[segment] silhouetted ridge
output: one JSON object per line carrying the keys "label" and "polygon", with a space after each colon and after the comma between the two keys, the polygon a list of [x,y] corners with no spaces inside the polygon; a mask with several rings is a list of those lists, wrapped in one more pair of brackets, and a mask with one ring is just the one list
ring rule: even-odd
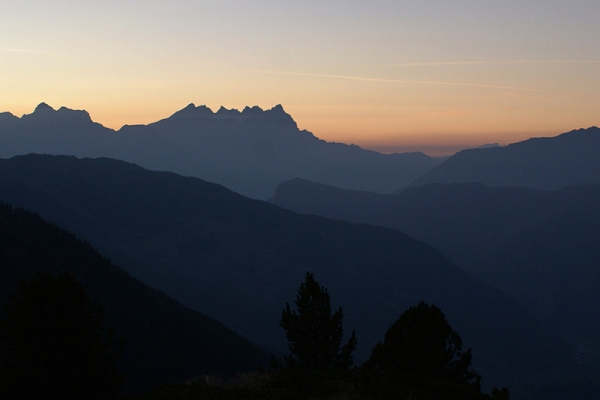
{"label": "silhouetted ridge", "polygon": [[241,114],[244,116],[253,117],[260,117],[263,113],[264,112],[260,107],[256,106],[251,107],[247,106],[243,109],[243,110]]}
{"label": "silhouetted ridge", "polygon": [[54,112],[55,110],[45,102],[42,102],[36,107],[33,113],[33,114],[44,113]]}
{"label": "silhouetted ridge", "polygon": [[56,111],[43,102],[33,113],[19,118],[6,115],[0,119],[0,158],[32,153],[71,155],[82,157],[110,157],[135,163],[147,168],[174,172],[188,176],[194,176],[222,184],[239,193],[255,198],[265,199],[271,196],[280,182],[297,177],[345,188],[367,190],[383,193],[390,193],[408,184],[441,161],[422,155],[420,159],[404,154],[386,155],[339,143],[329,143],[304,130],[299,130],[297,124],[280,104],[266,111],[257,106],[246,107],[241,111],[221,107],[216,113],[205,105],[196,106],[193,102],[169,117],[147,125],[124,126],[117,132],[93,122],[87,112],[63,107]]}
{"label": "silhouetted ridge", "polygon": [[[565,140],[582,140],[584,141],[597,139],[600,134],[600,128],[593,125],[592,127],[573,130],[569,132],[559,135],[558,138]],[[551,139],[550,137],[545,139]]]}
{"label": "silhouetted ridge", "polygon": [[229,119],[237,121],[249,121],[247,120],[266,122],[286,122],[292,124],[296,128],[296,123],[290,115],[286,113],[281,105],[278,105],[269,110],[264,110],[257,106],[250,107],[246,106],[241,113],[238,109],[228,109],[222,106],[214,114],[211,109],[204,105],[196,107],[193,102],[187,106],[176,112],[166,120],[173,119],[179,119],[184,118],[190,120],[197,118],[198,122],[213,118],[216,119]]}
{"label": "silhouetted ridge", "polygon": [[92,121],[88,112],[84,110],[75,110],[67,108],[63,106],[56,110],[42,101],[35,109],[33,113],[23,115],[22,120],[24,121],[36,123],[63,124],[65,123],[94,124]]}
{"label": "silhouetted ridge", "polygon": [[221,117],[229,117],[236,118],[240,116],[240,112],[238,110],[234,109],[228,109],[223,106],[221,106],[217,111],[214,116]]}
{"label": "silhouetted ridge", "polygon": [[298,128],[294,120],[289,114],[285,112],[282,105],[279,104],[269,110],[265,111],[265,114],[270,120],[275,121],[286,122],[293,123],[296,128]]}
{"label": "silhouetted ridge", "polygon": [[512,186],[548,190],[554,190],[565,186],[600,183],[600,129],[596,127],[574,130],[555,137],[534,138],[502,147],[470,149],[461,151],[415,180],[412,186],[420,186],[429,183],[445,183],[478,182],[494,187],[507,187]]}
{"label": "silhouetted ridge", "polygon": [[204,105],[202,105],[197,107],[192,103],[183,109],[174,113],[170,118],[174,119],[179,118],[198,118],[203,119],[213,117],[213,113],[211,109]]}
{"label": "silhouetted ridge", "polygon": [[74,110],[64,107],[62,107],[57,110],[57,114],[60,116],[65,116],[63,117],[74,119],[72,120],[77,120],[81,122],[89,122],[91,123],[92,121],[88,112],[84,110]]}
{"label": "silhouetted ridge", "polygon": [[1,112],[0,115],[0,124],[11,124],[11,125],[18,122],[19,118],[11,113],[9,112]]}

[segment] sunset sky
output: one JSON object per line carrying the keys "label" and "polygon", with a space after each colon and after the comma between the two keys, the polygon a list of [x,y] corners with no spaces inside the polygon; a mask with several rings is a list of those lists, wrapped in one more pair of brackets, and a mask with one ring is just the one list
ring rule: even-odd
{"label": "sunset sky", "polygon": [[116,130],[125,124],[147,123],[162,119],[190,103],[205,104],[215,111],[221,106],[240,109],[255,105],[268,109],[280,103],[303,129],[325,140],[352,143],[386,152],[420,150],[433,155],[450,154],[462,148],[494,142],[505,144],[536,136],[553,136],[569,130],[600,124],[600,0],[497,0],[347,1],[197,1],[117,0],[91,1],[3,0],[0,7],[0,109],[21,116],[43,101],[53,106],[88,110],[93,120]]}

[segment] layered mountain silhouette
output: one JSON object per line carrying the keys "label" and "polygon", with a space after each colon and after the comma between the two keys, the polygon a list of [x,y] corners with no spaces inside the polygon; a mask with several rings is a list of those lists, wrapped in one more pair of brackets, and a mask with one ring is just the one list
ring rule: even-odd
{"label": "layered mountain silhouette", "polygon": [[600,127],[589,127],[591,128],[575,130],[552,138],[534,138],[506,146],[463,150],[415,180],[411,186],[419,186],[431,183],[479,182],[492,187],[524,187],[536,189],[553,190],[570,185],[600,184]]}
{"label": "layered mountain silhouette", "polygon": [[334,307],[343,306],[345,330],[355,329],[358,336],[357,361],[362,362],[389,326],[404,310],[422,300],[439,305],[475,355],[476,368],[486,376],[518,376],[521,380],[534,375],[546,378],[570,366],[566,345],[499,291],[476,281],[434,249],[395,230],[300,215],[261,201],[248,199],[218,185],[168,172],[152,172],[135,165],[110,159],[78,159],[74,157],[29,155],[0,161],[0,199],[37,212],[45,218],[74,232],[144,282],[170,294],[186,305],[210,315],[261,346],[286,351],[285,336],[278,323],[285,302],[292,302],[306,272],[311,270],[322,285],[328,288]]}
{"label": "layered mountain silhouette", "polygon": [[9,293],[16,294],[19,279],[30,280],[36,271],[57,274],[67,271],[81,282],[92,302],[103,306],[106,312],[105,325],[113,329],[116,336],[124,338],[124,352],[119,361],[119,369],[124,375],[124,391],[129,392],[147,391],[158,385],[199,376],[203,374],[233,374],[243,371],[254,371],[260,365],[268,365],[270,357],[267,353],[213,319],[183,306],[162,292],[151,288],[132,277],[96,252],[90,245],[79,240],[76,236],[42,220],[38,215],[0,203],[0,302],[3,306],[8,300]]}
{"label": "layered mountain silhouette", "polygon": [[362,149],[358,146],[325,142],[307,131],[299,129],[292,118],[280,105],[264,111],[258,107],[247,107],[242,111],[221,108],[213,113],[208,107],[191,104],[167,118],[147,125],[123,126],[118,132],[93,122],[87,112],[62,108],[55,110],[42,102],[33,113],[17,117],[9,113],[0,113],[0,157],[6,158],[31,153],[73,155],[80,157],[109,157],[132,162],[149,169],[169,171],[218,183],[251,198],[268,199],[280,182],[297,177],[345,188],[388,193],[407,186],[416,178],[440,163],[443,159],[431,158],[420,152],[386,155]]}
{"label": "layered mountain silhouette", "polygon": [[476,183],[451,184],[447,185],[433,184],[408,189],[397,195],[382,195],[365,192],[348,191],[297,179],[280,184],[271,202],[294,211],[361,223],[384,226],[400,230],[435,247],[474,276],[501,289],[566,338],[582,348],[600,350],[600,342],[597,333],[600,329],[600,318],[596,315],[600,305],[600,247],[597,242],[600,236],[600,185],[571,186],[555,191],[546,191],[522,188],[492,188]]}

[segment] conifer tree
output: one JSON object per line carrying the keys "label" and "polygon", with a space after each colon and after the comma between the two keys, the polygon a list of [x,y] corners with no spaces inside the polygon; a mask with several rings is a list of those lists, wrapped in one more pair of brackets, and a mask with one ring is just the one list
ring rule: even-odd
{"label": "conifer tree", "polygon": [[0,322],[0,398],[21,399],[107,399],[116,397],[123,378],[116,370],[115,362],[121,351],[118,341],[114,340],[111,333],[103,324],[104,311],[101,307],[93,304],[89,301],[83,287],[68,273],[57,276],[37,272],[30,281],[20,281],[17,295],[12,295],[5,309],[5,319]]}
{"label": "conifer tree", "polygon": [[326,288],[320,286],[311,273],[307,273],[305,280],[301,285],[298,291],[295,302],[296,310],[292,310],[288,302],[282,313],[280,325],[285,331],[288,342],[290,353],[285,359],[288,367],[314,369],[332,369],[347,370],[353,365],[353,354],[357,341],[354,330],[349,340],[345,345],[341,345],[343,337],[343,315],[341,307],[332,314],[330,303],[330,298]]}
{"label": "conifer tree", "polygon": [[389,327],[382,342],[378,342],[374,348],[370,357],[363,366],[363,372],[376,379],[369,389],[378,391],[381,399],[405,397],[420,399],[444,399],[481,400],[485,399],[508,400],[511,396],[506,388],[494,389],[492,396],[482,393],[480,386],[481,377],[471,369],[472,350],[462,351],[462,341],[460,336],[449,324],[440,308],[421,302],[409,308]]}
{"label": "conifer tree", "polygon": [[470,348],[466,352],[462,352],[462,341],[458,333],[452,329],[441,310],[434,305],[429,305],[421,301],[415,306],[408,309],[390,327],[385,335],[384,341],[377,344],[373,350],[372,354],[366,365],[380,371],[393,371],[435,378],[443,378],[473,384],[478,386],[480,377],[470,369],[472,356]]}

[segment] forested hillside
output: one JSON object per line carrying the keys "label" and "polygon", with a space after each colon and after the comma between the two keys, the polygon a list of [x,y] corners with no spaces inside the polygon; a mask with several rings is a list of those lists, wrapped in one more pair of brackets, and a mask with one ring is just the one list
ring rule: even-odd
{"label": "forested hillside", "polygon": [[9,293],[16,294],[18,281],[31,279],[36,271],[55,274],[69,272],[82,284],[91,300],[105,308],[105,324],[112,328],[116,337],[124,339],[124,352],[117,367],[125,375],[124,388],[126,392],[146,391],[160,384],[187,379],[208,373],[217,374],[234,374],[241,371],[253,371],[261,365],[269,365],[269,354],[259,348],[213,319],[184,307],[167,295],[140,282],[99,254],[88,243],[83,242],[74,235],[46,222],[36,215],[22,209],[16,209],[6,204],[0,204],[0,301],[3,306],[8,300]]}

